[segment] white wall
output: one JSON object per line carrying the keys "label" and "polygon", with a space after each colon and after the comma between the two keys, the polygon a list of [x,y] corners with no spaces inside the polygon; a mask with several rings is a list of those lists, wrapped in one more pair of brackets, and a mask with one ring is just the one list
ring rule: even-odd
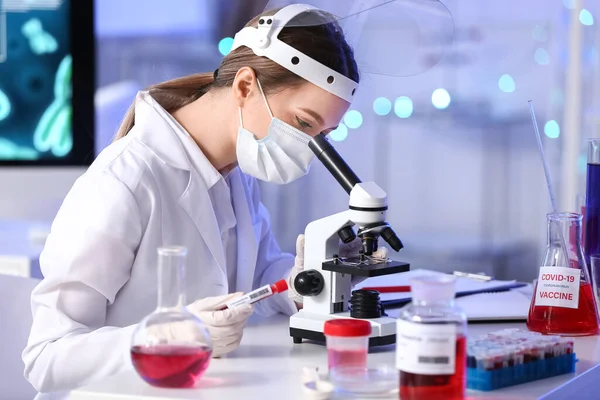
{"label": "white wall", "polygon": [[77,178],[84,172],[85,168],[73,167],[63,168],[0,168],[0,186],[2,190],[0,198],[0,219],[19,219],[51,221],[58,210],[63,199]]}

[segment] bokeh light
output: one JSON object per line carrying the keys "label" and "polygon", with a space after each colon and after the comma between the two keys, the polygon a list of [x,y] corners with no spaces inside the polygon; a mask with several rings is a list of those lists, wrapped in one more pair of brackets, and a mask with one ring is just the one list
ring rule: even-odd
{"label": "bokeh light", "polygon": [[559,137],[560,135],[560,128],[558,122],[554,120],[547,121],[544,127],[544,133],[545,133],[547,137],[552,138],[554,139]]}
{"label": "bokeh light", "polygon": [[498,85],[500,89],[501,90],[508,93],[514,92],[516,88],[516,85],[514,80],[511,75],[507,74],[504,74],[499,78]]}
{"label": "bokeh light", "polygon": [[547,65],[550,63],[550,59],[549,55],[546,50],[542,48],[538,48],[535,52],[534,57],[536,63],[540,65]]}
{"label": "bokeh light", "polygon": [[586,9],[582,9],[580,12],[579,17],[580,22],[584,25],[589,26],[593,25],[594,24],[594,20],[593,16],[590,11]]}
{"label": "bokeh light", "polygon": [[359,128],[362,124],[363,123],[363,119],[362,115],[359,111],[355,110],[350,110],[345,114],[344,118],[344,122],[348,128],[355,129]]}
{"label": "bokeh light", "polygon": [[397,116],[401,118],[407,118],[411,116],[413,112],[413,103],[410,98],[405,96],[401,96],[396,99],[394,106],[394,111]]}
{"label": "bokeh light", "polygon": [[387,115],[391,112],[392,106],[392,105],[391,101],[387,98],[383,97],[379,97],[374,101],[373,105],[373,109],[376,114],[382,116]]}
{"label": "bokeh light", "polygon": [[432,103],[436,109],[444,109],[448,107],[451,101],[451,97],[447,90],[443,88],[439,88],[434,91],[432,95]]}
{"label": "bokeh light", "polygon": [[348,135],[348,130],[347,126],[342,123],[337,128],[329,133],[328,137],[334,141],[339,142],[340,142],[346,139]]}
{"label": "bokeh light", "polygon": [[221,39],[218,44],[218,49],[220,53],[224,56],[228,55],[231,50],[233,43],[234,39],[230,37],[226,37],[222,39]]}

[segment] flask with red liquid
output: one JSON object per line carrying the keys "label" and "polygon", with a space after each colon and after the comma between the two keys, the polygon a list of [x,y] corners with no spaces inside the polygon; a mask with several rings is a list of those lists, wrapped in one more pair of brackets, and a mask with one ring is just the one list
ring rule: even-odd
{"label": "flask with red liquid", "polygon": [[139,376],[152,386],[167,388],[189,388],[194,386],[208,368],[212,353],[212,344],[209,333],[201,321],[185,308],[185,266],[187,250],[183,247],[162,247],[158,249],[158,305],[155,311],[139,323],[132,337],[131,354],[132,363]]}
{"label": "flask with red liquid", "polygon": [[599,322],[595,297],[592,290],[590,278],[581,243],[581,235],[582,215],[575,213],[552,213],[547,216],[548,241],[544,261],[540,269],[527,320],[527,326],[529,330],[545,334],[569,336],[577,336],[594,335],[600,332],[598,326]]}
{"label": "flask with red liquid", "polygon": [[453,400],[464,399],[466,387],[467,352],[466,339],[466,315],[454,305],[455,291],[455,276],[436,274],[434,275],[417,277],[411,280],[412,303],[402,310],[397,323],[397,367],[400,372],[399,383],[400,389],[399,394],[401,400]]}

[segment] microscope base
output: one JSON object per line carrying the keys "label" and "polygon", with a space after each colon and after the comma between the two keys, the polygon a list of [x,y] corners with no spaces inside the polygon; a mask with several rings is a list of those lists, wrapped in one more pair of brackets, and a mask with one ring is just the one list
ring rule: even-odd
{"label": "microscope base", "polygon": [[[290,317],[290,335],[293,339],[293,343],[300,343],[305,339],[325,343],[325,338],[323,331],[324,323],[329,320],[337,318],[351,318],[349,312],[340,313],[325,315],[309,313],[302,310]],[[371,323],[372,333],[369,339],[369,347],[379,346],[393,344],[396,342],[396,320],[388,317],[379,317],[381,318],[370,319],[366,320]]]}

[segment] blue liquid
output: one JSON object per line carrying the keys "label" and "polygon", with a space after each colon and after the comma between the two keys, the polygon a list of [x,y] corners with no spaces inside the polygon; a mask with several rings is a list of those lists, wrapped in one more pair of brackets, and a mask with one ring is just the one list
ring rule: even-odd
{"label": "blue liquid", "polygon": [[585,228],[585,237],[584,244],[586,260],[589,268],[591,268],[589,263],[590,257],[600,253],[600,164],[591,164],[587,163],[587,170],[586,205]]}

